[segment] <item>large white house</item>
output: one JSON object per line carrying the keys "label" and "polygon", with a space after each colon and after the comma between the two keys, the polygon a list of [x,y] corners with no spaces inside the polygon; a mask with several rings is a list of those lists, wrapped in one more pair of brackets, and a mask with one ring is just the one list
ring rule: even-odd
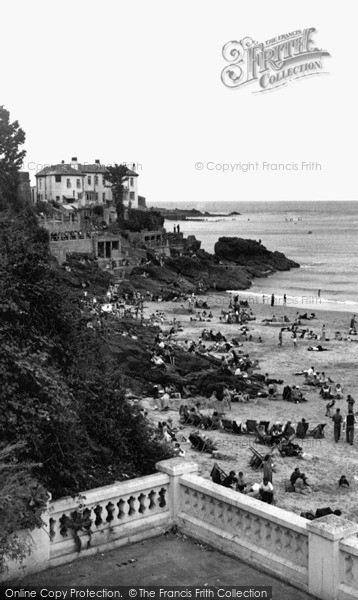
{"label": "large white house", "polygon": [[[80,207],[92,204],[108,205],[112,200],[112,191],[109,183],[104,180],[104,175],[108,168],[96,159],[94,164],[83,164],[78,162],[77,158],[73,157],[70,164],[63,161],[59,164],[47,166],[36,174],[36,201],[55,201],[61,204],[75,204]],[[144,207],[138,205],[138,188],[137,181],[138,175],[135,171],[135,164],[133,164],[124,183],[125,190],[124,195],[124,206],[133,208]]]}

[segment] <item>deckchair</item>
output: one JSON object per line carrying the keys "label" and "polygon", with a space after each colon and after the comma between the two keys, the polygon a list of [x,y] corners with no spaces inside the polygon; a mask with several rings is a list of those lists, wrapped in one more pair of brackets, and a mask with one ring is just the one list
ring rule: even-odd
{"label": "deckchair", "polygon": [[306,437],[309,426],[309,423],[305,423],[299,422],[296,429],[296,437],[303,439]]}
{"label": "deckchair", "polygon": [[272,455],[275,449],[276,448],[272,448],[270,452],[266,453],[264,454],[266,455],[261,455],[254,447],[250,446],[249,445],[249,450],[251,451],[253,456],[250,459],[249,465],[256,471],[260,469],[263,465],[265,456],[268,454],[270,456]]}
{"label": "deckchair", "polygon": [[216,463],[215,463],[211,471],[210,476],[213,482],[222,485],[224,480],[227,476],[227,475],[221,467]]}
{"label": "deckchair", "polygon": [[315,438],[316,439],[320,439],[325,437],[324,430],[325,426],[326,428],[326,423],[322,423],[324,424],[319,424],[310,431],[307,432],[307,436],[311,436]]}

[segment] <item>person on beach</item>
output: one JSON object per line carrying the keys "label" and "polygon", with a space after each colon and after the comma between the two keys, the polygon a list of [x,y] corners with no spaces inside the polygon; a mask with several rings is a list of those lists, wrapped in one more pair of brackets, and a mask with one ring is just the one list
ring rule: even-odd
{"label": "person on beach", "polygon": [[297,349],[297,335],[295,331],[292,335],[293,343],[294,348]]}
{"label": "person on beach", "polygon": [[340,438],[341,433],[341,429],[343,418],[341,414],[340,415],[340,410],[341,409],[337,408],[335,413],[332,418],[332,419],[334,423],[334,439],[336,443],[338,443]]}
{"label": "person on beach", "polygon": [[263,481],[260,485],[259,492],[259,498],[264,502],[269,503],[267,504],[272,504],[273,500],[273,486],[271,482],[264,476]]}
{"label": "person on beach", "polygon": [[355,313],[351,319],[350,324],[350,329],[355,329],[356,327],[356,316]]}
{"label": "person on beach", "polygon": [[319,299],[321,296],[321,291],[322,290],[318,289],[318,293],[317,294]]}
{"label": "person on beach", "polygon": [[272,292],[271,299],[271,307],[273,307],[275,303],[275,297],[273,293]]}
{"label": "person on beach", "polygon": [[355,402],[355,401],[351,395],[349,394],[348,393],[347,398],[348,411],[351,410],[353,410],[353,406]]}
{"label": "person on beach", "polygon": [[273,474],[272,467],[272,460],[270,456],[271,455],[266,455],[263,462],[263,478],[272,483],[272,478]]}
{"label": "person on beach", "polygon": [[326,339],[326,331],[325,324],[322,325],[321,336],[321,341],[325,341]]}
{"label": "person on beach", "polygon": [[330,417],[331,417],[331,410],[335,405],[335,400],[333,399],[328,403],[327,403],[326,407],[326,411],[325,416]]}
{"label": "person on beach", "polygon": [[283,305],[286,306],[287,302],[287,298],[285,293],[283,296]]}
{"label": "person on beach", "polygon": [[242,471],[240,471],[238,475],[237,487],[237,491],[238,491],[241,493],[245,493],[245,487],[247,487],[247,484],[244,478],[244,475]]}
{"label": "person on beach", "polygon": [[283,328],[281,328],[278,335],[278,339],[279,341],[278,346],[282,347],[283,335]]}
{"label": "person on beach", "polygon": [[230,471],[229,475],[224,478],[222,485],[225,487],[232,488],[233,490],[236,486],[238,482],[238,480],[236,477],[235,471]]}
{"label": "person on beach", "polygon": [[349,409],[348,413],[344,422],[343,427],[346,431],[346,442],[350,444],[351,445],[353,445],[354,437],[354,427],[357,422],[358,422],[353,412],[353,409]]}

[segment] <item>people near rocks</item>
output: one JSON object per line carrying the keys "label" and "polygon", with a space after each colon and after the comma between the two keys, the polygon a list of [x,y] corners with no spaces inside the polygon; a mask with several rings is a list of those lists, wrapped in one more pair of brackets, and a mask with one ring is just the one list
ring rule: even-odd
{"label": "people near rocks", "polygon": [[336,443],[338,443],[341,435],[341,431],[343,419],[343,418],[338,407],[332,418],[334,426],[334,439]]}
{"label": "people near rocks", "polygon": [[274,489],[272,483],[268,478],[264,476],[259,488],[259,496],[260,500],[269,504],[272,504],[273,500]]}

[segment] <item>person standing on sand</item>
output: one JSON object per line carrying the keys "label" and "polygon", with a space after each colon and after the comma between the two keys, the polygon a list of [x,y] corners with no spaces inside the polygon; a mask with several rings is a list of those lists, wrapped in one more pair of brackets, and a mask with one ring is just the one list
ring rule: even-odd
{"label": "person standing on sand", "polygon": [[286,292],[283,296],[283,305],[286,306],[287,302]]}
{"label": "person standing on sand", "polygon": [[353,445],[354,437],[354,426],[357,422],[357,421],[353,412],[353,409],[349,409],[344,423],[343,426],[346,430],[346,442],[350,444],[351,445]]}
{"label": "person standing on sand", "polygon": [[350,324],[350,329],[355,329],[356,327],[356,316],[355,313],[351,319]]}
{"label": "person standing on sand", "polygon": [[326,339],[326,331],[325,324],[322,325],[321,336],[321,341],[325,341]]}
{"label": "person standing on sand", "polygon": [[272,468],[272,461],[270,455],[266,455],[264,458],[263,465],[263,476],[264,480],[266,478],[272,485],[272,479],[273,475]]}
{"label": "person standing on sand", "polygon": [[283,336],[283,328],[281,328],[278,335],[279,342],[278,345],[279,346],[281,347],[282,346]]}
{"label": "person standing on sand", "polygon": [[318,289],[318,295],[317,293],[319,299],[321,296],[321,291],[322,290]]}
{"label": "person standing on sand", "polygon": [[343,419],[342,415],[340,414],[340,410],[338,407],[335,414],[333,415],[332,419],[334,423],[334,439],[337,444],[339,440],[341,433],[341,427]]}
{"label": "person standing on sand", "polygon": [[273,293],[272,292],[271,299],[271,307],[273,307],[275,303],[275,297]]}
{"label": "person standing on sand", "polygon": [[294,331],[292,335],[293,343],[294,348],[297,349],[297,333]]}

